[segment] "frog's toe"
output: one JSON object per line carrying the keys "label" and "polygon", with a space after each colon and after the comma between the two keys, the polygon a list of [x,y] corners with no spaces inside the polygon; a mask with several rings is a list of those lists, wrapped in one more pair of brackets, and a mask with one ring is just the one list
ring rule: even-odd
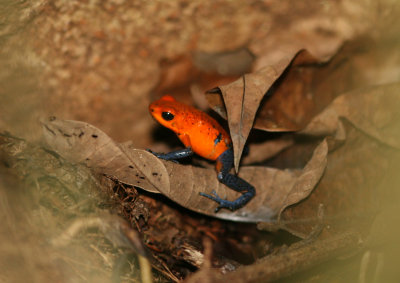
{"label": "frog's toe", "polygon": [[211,193],[212,195],[201,192],[199,192],[199,196],[200,195],[204,197],[208,198],[217,202],[219,202],[219,198],[220,199],[218,195],[217,195],[215,190],[214,189]]}

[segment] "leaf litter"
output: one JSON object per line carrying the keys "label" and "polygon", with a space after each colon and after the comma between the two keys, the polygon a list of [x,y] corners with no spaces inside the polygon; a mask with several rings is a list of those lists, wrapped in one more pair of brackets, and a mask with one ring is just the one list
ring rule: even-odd
{"label": "leaf litter", "polygon": [[154,192],[154,187],[159,192],[186,208],[211,216],[223,219],[246,222],[266,222],[276,219],[286,207],[303,199],[308,196],[323,174],[326,165],[327,145],[324,140],[315,150],[314,155],[303,170],[282,170],[264,167],[243,167],[239,175],[256,187],[257,195],[252,201],[242,208],[234,212],[226,212],[214,213],[217,204],[199,195],[199,191],[210,194],[214,189],[217,194],[228,199],[236,199],[239,194],[217,181],[215,169],[200,168],[193,166],[186,166],[158,159],[149,152],[122,146],[114,142],[104,133],[93,126],[86,123],[74,121],[66,121],[53,118],[43,122],[44,137],[50,148],[68,160],[74,160],[74,162],[82,162],[98,173],[107,175],[120,182],[126,182],[126,170],[120,168],[129,168],[134,166],[142,183],[138,185],[134,182],[129,183],[147,190],[145,184],[149,184],[150,192]]}
{"label": "leaf litter", "polygon": [[[207,91],[207,98],[212,108],[223,117],[227,118],[235,155],[234,162],[236,171],[238,171],[242,152],[251,129],[254,128],[270,132],[282,132],[295,131],[299,130],[305,126],[311,118],[313,111],[315,111],[309,92],[302,86],[307,85],[304,81],[304,74],[301,81],[297,75],[296,68],[305,64],[310,65],[325,62],[314,57],[306,50],[299,49],[282,54],[282,58],[278,60],[273,59],[273,63],[262,68],[252,73],[243,75],[241,78],[227,85],[219,86],[211,90]],[[303,71],[306,76],[308,72]]]}
{"label": "leaf litter", "polygon": [[[378,209],[375,202],[364,202],[367,194],[373,199],[374,183],[369,185],[367,191],[360,189],[365,185],[364,176],[372,171],[377,180],[381,179],[387,167],[385,160],[394,152],[381,151],[381,147],[372,140],[365,137],[366,134],[392,146],[396,123],[396,115],[378,111],[374,116],[373,108],[362,113],[358,111],[348,111],[355,105],[366,103],[365,109],[389,99],[393,100],[393,110],[396,106],[396,85],[392,86],[380,86],[366,90],[360,90],[340,96],[308,124],[299,136],[332,136],[346,142],[337,148],[330,148],[331,152],[328,156],[328,145],[326,140],[316,148],[313,156],[303,169],[280,169],[256,167],[242,167],[239,174],[263,192],[245,207],[233,213],[222,211],[214,213],[215,204],[198,196],[198,191],[211,192],[214,188],[219,195],[234,199],[237,195],[217,182],[214,169],[201,168],[159,160],[148,152],[132,148],[124,144],[114,144],[138,169],[140,176],[145,177],[151,188],[155,188],[169,198],[185,207],[204,214],[228,220],[259,222],[258,228],[274,231],[284,229],[301,238],[307,238],[320,225],[327,228],[323,229],[323,237],[340,232],[353,223],[345,220],[350,215],[354,215],[356,220],[362,215],[367,221],[371,216],[371,211]],[[296,140],[289,140],[285,146],[276,148],[275,154],[287,147],[291,147]],[[368,161],[376,159],[376,151],[380,157],[376,162],[382,165],[375,169]],[[70,138],[70,131],[65,136],[62,131],[52,131],[60,133],[60,139]],[[159,175],[167,176],[168,182],[160,182]],[[354,130],[351,125],[361,130],[365,129],[365,133]],[[62,146],[75,144],[71,142],[62,142]],[[58,147],[59,153],[64,154],[63,147]],[[91,168],[99,172],[94,162]],[[118,173],[111,176],[119,181]],[[352,123],[343,122],[342,117]],[[105,169],[106,161],[100,169]],[[152,171],[152,164],[157,164]],[[267,180],[260,185],[260,180]],[[359,162],[366,167],[358,166]],[[98,133],[98,128],[92,131]],[[262,200],[265,195],[269,198]],[[364,153],[371,152],[370,156]],[[274,152],[268,155],[274,156]],[[93,127],[86,124],[88,128]]]}
{"label": "leaf litter", "polygon": [[[54,149],[62,155],[69,152],[62,147],[79,147],[79,129],[82,127],[95,135],[109,140],[109,142],[99,142],[95,147],[86,142],[82,143],[97,150],[84,150],[85,158],[77,158],[76,153],[71,155],[98,172],[107,170],[107,164],[117,163],[112,155],[101,153],[99,155],[111,157],[110,162],[102,161],[100,167],[96,167],[96,163],[90,163],[86,158],[96,160],[94,156],[100,148],[117,147],[119,156],[126,155],[124,166],[131,165],[137,168],[139,176],[146,179],[150,191],[155,192],[154,188],[172,200],[185,207],[200,213],[223,219],[245,222],[260,222],[258,228],[273,231],[284,229],[301,238],[307,238],[318,227],[330,227],[323,229],[324,238],[331,234],[335,235],[353,223],[346,220],[352,214],[357,221],[362,216],[367,220],[372,217],[371,212],[379,208],[373,201],[365,202],[365,196],[374,199],[374,183],[368,184],[368,190],[360,189],[367,184],[364,180],[369,172],[380,181],[387,167],[386,159],[390,156],[396,156],[391,150],[382,149],[376,140],[396,148],[397,121],[394,109],[397,105],[397,85],[388,85],[348,93],[340,96],[310,122],[299,135],[323,137],[328,135],[347,143],[330,148],[331,152],[328,156],[328,143],[324,140],[314,151],[313,156],[302,169],[278,169],[262,167],[242,167],[239,175],[254,185],[260,194],[245,207],[235,212],[220,211],[217,215],[213,212],[216,205],[208,200],[200,197],[197,192],[211,192],[214,188],[219,195],[232,199],[237,197],[236,193],[217,182],[214,169],[201,168],[159,160],[147,151],[135,149],[125,144],[117,144],[98,129],[81,122],[56,120],[44,122],[50,124],[57,121],[55,128],[48,126],[43,128],[54,132],[47,135],[48,140],[57,136],[59,140],[74,138],[66,142],[62,140]],[[389,115],[382,109],[383,101],[392,101]],[[125,170],[118,170],[108,176],[123,182],[124,175],[120,178],[118,173]],[[276,148],[275,154],[287,147],[291,147],[296,140],[289,140],[285,146]],[[350,111],[360,104],[365,104],[364,111]],[[382,166],[375,168],[370,160],[374,160]],[[75,128],[75,132],[68,130],[69,127]],[[374,157],[378,151],[381,158]],[[343,117],[352,124],[343,122]],[[376,104],[379,111],[373,111]],[[137,186],[131,179],[130,184]],[[148,186],[141,185],[144,190]]]}

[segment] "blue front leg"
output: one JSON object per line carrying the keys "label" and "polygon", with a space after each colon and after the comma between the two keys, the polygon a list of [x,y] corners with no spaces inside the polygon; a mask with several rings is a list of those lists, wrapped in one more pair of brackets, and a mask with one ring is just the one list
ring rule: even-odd
{"label": "blue front leg", "polygon": [[172,160],[173,161],[179,159],[180,159],[194,155],[192,150],[191,147],[190,147],[182,149],[164,154],[165,153],[160,153],[152,152],[151,150],[147,150],[150,152],[160,159],[168,160]]}
{"label": "blue front leg", "polygon": [[233,166],[233,149],[228,149],[220,155],[217,159],[217,167],[219,172],[217,176],[219,181],[235,191],[242,193],[240,197],[233,201],[224,200],[217,195],[215,191],[212,192],[213,195],[203,193],[199,193],[200,195],[216,201],[219,205],[215,210],[216,213],[222,208],[226,208],[232,211],[239,209],[245,205],[254,197],[255,193],[255,188],[250,184],[236,175],[230,174],[229,172]]}

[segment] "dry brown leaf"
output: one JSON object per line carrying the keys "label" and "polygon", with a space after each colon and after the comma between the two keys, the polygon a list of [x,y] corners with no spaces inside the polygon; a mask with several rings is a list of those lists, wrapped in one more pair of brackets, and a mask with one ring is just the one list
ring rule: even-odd
{"label": "dry brown leaf", "polygon": [[341,117],[345,118],[350,121],[353,125],[367,134],[375,138],[381,142],[396,148],[400,148],[400,98],[399,94],[400,90],[400,83],[387,85],[370,87],[366,89],[361,89],[344,94],[338,97],[322,112],[314,118],[302,132],[305,134],[325,136],[326,135],[334,135],[338,139],[344,139],[343,126],[340,120]]}
{"label": "dry brown leaf", "polygon": [[[269,88],[278,77],[279,77],[290,62],[290,58],[285,58],[274,66],[268,66],[255,73],[245,75],[233,83],[219,87],[208,93],[208,99],[214,110],[224,117],[228,117],[228,122],[234,150],[235,156],[234,162],[236,171],[238,171],[239,163],[242,152],[248,136],[252,127],[257,110],[261,101]],[[222,94],[223,102],[217,97]],[[224,113],[224,106],[225,105],[227,114]]]}
{"label": "dry brown leaf", "polygon": [[[218,182],[215,171],[211,169],[199,168],[191,166],[185,166],[171,162],[160,160],[147,151],[134,149],[116,144],[105,134],[98,129],[86,123],[71,121],[52,120],[44,123],[44,129],[45,139],[52,149],[67,159],[76,162],[82,162],[98,172],[112,176],[122,182],[128,181],[134,185],[141,187],[148,183],[150,188],[157,190],[172,200],[187,208],[197,212],[224,219],[247,222],[270,221],[274,220],[285,207],[308,196],[322,175],[326,165],[327,145],[326,141],[322,142],[315,150],[314,155],[303,170],[281,170],[263,167],[244,167],[238,175],[256,187],[257,192],[255,197],[244,207],[233,212],[223,210],[218,213],[213,213],[218,204],[199,195],[199,191],[210,194],[214,189],[219,196],[232,200],[237,198],[240,194]],[[141,181],[140,185],[133,183],[135,173],[131,176],[126,176],[126,167],[136,171]],[[117,178],[121,173],[121,179]],[[113,158],[109,158],[112,153]]]}
{"label": "dry brown leaf", "polygon": [[[285,84],[280,84],[278,91],[275,95],[267,98],[265,96],[276,81],[290,65],[290,69],[301,64],[316,62],[321,62],[306,50],[290,49],[286,53],[282,53],[279,61],[274,58],[273,64],[267,66],[253,73],[245,75],[236,81],[227,85],[221,86],[212,90],[207,93],[207,99],[214,110],[225,118],[227,117],[235,155],[234,163],[236,171],[238,171],[239,163],[243,148],[252,127],[272,132],[293,131],[301,129],[310,119],[314,106],[308,92],[304,88],[303,80],[297,78],[298,74],[293,71],[289,73],[292,82],[289,87]],[[222,96],[223,100],[219,97]]]}
{"label": "dry brown leaf", "polygon": [[[103,132],[95,127],[87,123],[77,121],[61,120],[52,117],[46,121],[42,121],[44,138],[47,144],[56,152],[67,160],[78,163],[82,163],[97,172],[109,176],[127,184],[133,185],[154,193],[159,193],[155,186],[147,180],[143,172],[143,163],[140,158],[146,159],[150,158],[154,159],[151,163],[153,167],[157,167],[161,171],[158,165],[159,160],[149,153],[142,153],[139,159],[136,159],[137,155],[131,150],[127,156],[127,146],[117,144]],[[168,180],[161,180],[158,182],[168,182]],[[159,176],[165,178],[166,174]],[[134,158],[130,157],[134,154]]]}
{"label": "dry brown leaf", "polygon": [[314,152],[312,158],[303,169],[303,174],[298,177],[295,183],[290,192],[287,196],[279,214],[280,215],[285,208],[302,200],[311,193],[315,186],[318,182],[323,174],[327,163],[328,144],[325,140]]}
{"label": "dry brown leaf", "polygon": [[283,209],[296,200],[299,201],[307,197],[322,175],[326,165],[327,143],[324,141],[316,148],[313,156],[307,165],[303,170],[280,170],[272,168],[262,167],[242,167],[239,176],[253,185],[256,189],[256,195],[246,206],[233,212],[222,210],[215,215],[214,211],[218,204],[198,195],[199,192],[210,194],[214,189],[221,198],[225,197],[230,200],[236,199],[240,194],[222,184],[217,181],[216,174],[214,170],[181,165],[169,162],[165,162],[167,169],[170,173],[170,183],[172,184],[169,191],[164,191],[160,187],[160,191],[171,199],[185,207],[201,213],[220,218],[229,220],[246,222],[273,221]]}

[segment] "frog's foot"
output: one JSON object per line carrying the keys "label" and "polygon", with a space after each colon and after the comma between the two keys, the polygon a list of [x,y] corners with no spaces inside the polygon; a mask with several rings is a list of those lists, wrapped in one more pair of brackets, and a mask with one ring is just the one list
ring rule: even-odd
{"label": "frog's foot", "polygon": [[216,213],[222,208],[231,209],[229,210],[233,211],[238,208],[235,202],[229,201],[225,199],[220,198],[217,194],[215,190],[214,189],[211,193],[212,195],[200,192],[199,194],[204,197],[206,197],[218,203],[220,205],[215,209],[215,213]]}

